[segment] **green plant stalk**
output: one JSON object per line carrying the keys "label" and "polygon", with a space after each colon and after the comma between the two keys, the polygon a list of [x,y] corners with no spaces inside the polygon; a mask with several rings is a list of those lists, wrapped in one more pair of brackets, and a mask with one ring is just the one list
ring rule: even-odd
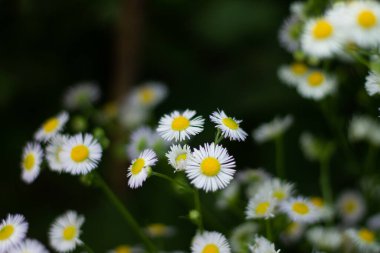
{"label": "green plant stalk", "polygon": [[329,161],[329,159],[324,159],[320,161],[320,186],[323,198],[326,203],[330,205],[333,204],[332,194],[330,180]]}
{"label": "green plant stalk", "polygon": [[153,243],[151,241],[142,230],[138,223],[137,222],[129,211],[123,204],[120,200],[112,191],[106,183],[98,173],[95,174],[95,179],[97,184],[102,190],[110,201],[115,207],[117,209],[124,219],[142,241],[142,242],[147,248],[149,252],[157,252],[157,250]]}
{"label": "green plant stalk", "polygon": [[173,184],[177,185],[183,189],[187,191],[192,191],[192,189],[187,185],[177,181],[170,177],[164,174],[158,172],[152,171],[151,174],[153,176],[155,176],[168,181]]}
{"label": "green plant stalk", "polygon": [[219,144],[223,139],[223,137],[221,133],[221,130],[218,128],[217,127],[217,131],[214,141],[215,144]]}
{"label": "green plant stalk", "polygon": [[203,218],[201,204],[199,191],[198,189],[194,189],[194,200],[195,208],[198,212],[199,216],[198,221],[198,229],[199,229],[202,234],[204,230],[203,222]]}
{"label": "green plant stalk", "polygon": [[90,253],[94,253],[94,250],[91,250],[93,249],[86,244],[87,243],[82,242],[81,246],[85,252]]}
{"label": "green plant stalk", "polygon": [[270,219],[265,219],[266,235],[267,239],[270,241],[274,240],[273,239],[273,236],[272,231]]}
{"label": "green plant stalk", "polygon": [[367,155],[365,163],[365,173],[368,174],[372,173],[374,169],[374,164],[376,157],[377,149],[374,145],[370,144],[369,145]]}
{"label": "green plant stalk", "polygon": [[281,134],[275,138],[275,145],[276,167],[276,171],[277,177],[281,179],[285,179],[285,173],[284,162],[285,164],[284,157],[283,139],[283,135]]}

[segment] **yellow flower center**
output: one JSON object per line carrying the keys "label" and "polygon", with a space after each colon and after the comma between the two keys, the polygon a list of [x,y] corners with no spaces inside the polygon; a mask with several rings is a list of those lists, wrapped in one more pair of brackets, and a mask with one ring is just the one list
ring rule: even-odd
{"label": "yellow flower center", "polygon": [[227,117],[227,118],[222,119],[222,123],[227,127],[230,129],[235,130],[237,130],[239,128],[239,124],[231,118]]}
{"label": "yellow flower center", "polygon": [[322,198],[318,197],[312,197],[311,200],[312,204],[317,207],[321,207],[320,208],[324,206],[324,202]]}
{"label": "yellow flower center", "polygon": [[59,124],[59,120],[56,118],[52,118],[48,119],[43,125],[43,128],[45,132],[49,133],[53,132],[57,128]]}
{"label": "yellow flower center", "polygon": [[87,146],[80,144],[82,145],[78,145],[72,148],[71,153],[71,159],[75,161],[76,162],[82,162],[89,158],[89,150]]}
{"label": "yellow flower center", "polygon": [[68,240],[69,241],[74,239],[76,235],[76,227],[74,226],[68,226],[64,229],[63,234],[63,238],[64,240]]}
{"label": "yellow flower center", "polygon": [[154,100],[155,94],[154,90],[150,88],[145,88],[141,90],[139,94],[141,100],[143,104],[148,104],[152,102]]}
{"label": "yellow flower center", "polygon": [[312,30],[312,31],[314,38],[320,40],[325,39],[331,36],[333,32],[334,28],[333,27],[328,21],[322,19],[318,21],[317,21],[314,26]]}
{"label": "yellow flower center", "polygon": [[256,214],[261,215],[265,215],[267,211],[270,206],[270,203],[268,202],[263,202],[261,203],[260,203],[257,205],[255,210]]}
{"label": "yellow flower center", "polygon": [[132,251],[130,247],[122,245],[123,246],[118,246],[115,250],[116,253],[132,253]]}
{"label": "yellow flower center", "polygon": [[30,154],[32,153],[29,154],[25,157],[23,162],[23,166],[25,169],[25,170],[29,171],[34,167],[35,163],[35,158],[34,154]]}
{"label": "yellow flower center", "polygon": [[295,222],[292,222],[291,225],[290,223],[286,229],[286,233],[290,234],[294,234],[298,231],[299,227],[299,224]]}
{"label": "yellow flower center", "polygon": [[176,158],[176,162],[178,163],[182,161],[186,160],[187,156],[187,154],[185,153],[181,154],[179,154]]}
{"label": "yellow flower center", "polygon": [[13,235],[14,231],[15,230],[13,225],[7,225],[3,227],[0,231],[0,241],[4,241],[8,239]]}
{"label": "yellow flower center", "polygon": [[349,214],[354,213],[357,209],[357,204],[354,200],[350,200],[346,202],[343,207],[344,211]]}
{"label": "yellow flower center", "polygon": [[190,122],[186,117],[182,116],[177,116],[179,117],[174,118],[172,124],[172,129],[176,131],[182,131],[188,128],[190,124]]}
{"label": "yellow flower center", "polygon": [[165,235],[166,231],[167,231],[167,227],[163,224],[158,223],[154,224],[151,224],[148,228],[149,233],[152,235],[157,236],[161,236]]}
{"label": "yellow flower center", "polygon": [[145,165],[145,160],[142,158],[138,158],[133,164],[132,166],[131,173],[134,175],[139,174]]}
{"label": "yellow flower center", "polygon": [[298,214],[303,215],[307,214],[309,213],[309,209],[308,205],[302,202],[295,202],[292,207],[292,210]]}
{"label": "yellow flower center", "polygon": [[218,174],[221,168],[221,165],[219,161],[215,158],[211,157],[206,157],[202,162],[200,166],[201,168],[202,173],[207,176],[214,176]]}
{"label": "yellow flower center", "polygon": [[323,83],[325,78],[323,74],[317,70],[309,75],[307,80],[309,85],[313,87],[315,87],[319,86]]}
{"label": "yellow flower center", "polygon": [[360,26],[367,29],[371,28],[376,25],[377,21],[377,19],[373,12],[370,10],[364,10],[360,12],[357,17],[357,21]]}
{"label": "yellow flower center", "polygon": [[283,200],[286,196],[286,194],[282,191],[274,191],[272,195],[272,196],[278,200]]}
{"label": "yellow flower center", "polygon": [[220,252],[218,247],[214,244],[208,244],[203,248],[202,253],[218,253]]}
{"label": "yellow flower center", "polygon": [[360,229],[358,232],[358,236],[364,241],[368,243],[373,243],[375,240],[375,236],[373,232],[367,229]]}
{"label": "yellow flower center", "polygon": [[307,66],[305,64],[301,63],[293,63],[291,66],[291,70],[294,74],[299,76],[305,74],[307,70]]}

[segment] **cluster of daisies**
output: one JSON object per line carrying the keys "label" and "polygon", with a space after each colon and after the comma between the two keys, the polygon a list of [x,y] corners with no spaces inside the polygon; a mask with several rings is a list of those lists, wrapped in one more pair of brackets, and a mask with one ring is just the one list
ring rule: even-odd
{"label": "cluster of daisies", "polygon": [[148,128],[138,129],[132,136],[132,142],[128,145],[127,152],[129,152],[129,157],[135,155],[135,151],[144,148],[133,160],[128,170],[128,183],[131,188],[135,188],[140,187],[149,175],[153,167],[158,160],[157,155],[153,150],[156,134],[167,143],[172,143],[166,155],[169,164],[173,167],[175,172],[184,171],[190,181],[196,188],[205,190],[207,192],[225,188],[233,178],[235,171],[235,160],[219,142],[224,138],[232,140],[241,141],[246,140],[247,134],[240,126],[241,120],[226,115],[224,111],[216,111],[210,115],[210,119],[215,125],[218,130],[214,142],[204,144],[198,147],[192,149],[189,145],[181,143],[202,132],[205,120],[202,116],[197,116],[195,111],[189,110],[183,111],[175,111],[162,117],[159,122],[156,132],[146,129]]}
{"label": "cluster of daisies", "polygon": [[[23,215],[17,214],[9,214],[0,224],[0,253],[47,253],[49,252],[43,244],[36,240],[27,238],[28,224]],[[52,224],[50,228],[48,237],[49,237],[50,246],[58,252],[66,252],[74,250],[77,246],[82,244],[82,242],[79,238],[81,231],[81,227],[84,222],[84,217],[73,211],[68,211],[57,218]]]}
{"label": "cluster of daisies", "polygon": [[[291,15],[284,23],[279,34],[280,40],[283,46],[294,55],[296,61],[289,65],[281,66],[278,72],[280,79],[291,87],[295,87],[302,96],[310,99],[319,100],[337,91],[337,78],[336,74],[329,72],[329,62],[334,59],[350,63],[356,61],[366,65],[369,69],[369,73],[366,78],[365,87],[370,96],[380,93],[380,64],[378,47],[380,43],[380,3],[372,0],[358,0],[356,1],[339,1],[328,5],[323,13],[315,14],[309,3],[295,2],[291,7]],[[321,6],[312,6],[317,10]],[[323,64],[323,68],[317,66]]]}
{"label": "cluster of daisies", "polygon": [[44,161],[46,161],[50,169],[57,172],[65,172],[75,175],[82,174],[86,174],[96,168],[102,156],[102,147],[94,136],[88,133],[72,135],[63,134],[62,132],[69,118],[68,112],[62,112],[57,115],[46,120],[37,131],[34,137],[34,141],[27,143],[23,151],[21,164],[22,172],[21,179],[27,183],[32,183],[38,176],[41,170],[44,166]]}

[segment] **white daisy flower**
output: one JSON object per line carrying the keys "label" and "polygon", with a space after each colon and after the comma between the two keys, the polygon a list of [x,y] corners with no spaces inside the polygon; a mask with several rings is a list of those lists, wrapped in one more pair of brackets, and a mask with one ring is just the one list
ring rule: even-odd
{"label": "white daisy flower", "polygon": [[338,251],[342,244],[342,233],[337,229],[333,227],[327,228],[319,226],[311,228],[307,231],[306,236],[307,240],[312,244],[312,246],[320,250],[322,250],[330,252]]}
{"label": "white daisy flower", "polygon": [[376,94],[380,94],[380,75],[374,72],[369,72],[369,73],[366,78],[365,87],[366,90],[369,95],[372,96]]}
{"label": "white daisy flower", "polygon": [[240,124],[243,120],[238,120],[232,117],[228,117],[225,113],[224,111],[216,111],[218,112],[213,112],[210,116],[211,121],[215,123],[217,128],[221,130],[222,131],[222,135],[224,138],[228,138],[231,140],[243,141],[247,138],[247,134],[241,127],[240,129]]}
{"label": "white daisy flower", "polygon": [[201,234],[197,234],[193,239],[191,248],[191,252],[194,253],[212,253],[216,252],[221,253],[229,253],[231,252],[229,244],[225,236],[220,233],[216,232],[210,232],[206,231]]}
{"label": "white daisy flower", "polygon": [[359,252],[363,252],[374,253],[380,252],[380,245],[376,240],[376,234],[372,231],[368,229],[364,228],[358,230],[354,229],[351,229],[347,230],[345,234],[349,240],[349,241],[353,243],[359,251]]}
{"label": "white daisy flower", "polygon": [[309,55],[318,58],[329,58],[338,52],[342,50],[342,36],[336,26],[335,20],[328,16],[320,18],[308,20],[305,25],[303,33],[301,37],[301,45],[304,52]]}
{"label": "white daisy flower", "polygon": [[14,247],[21,243],[25,238],[28,228],[28,224],[25,220],[24,216],[17,214],[14,215],[8,214],[7,218],[1,221],[0,226],[0,252],[7,252]]}
{"label": "white daisy flower", "polygon": [[279,68],[278,72],[278,76],[281,81],[288,85],[292,87],[297,87],[299,83],[303,80],[308,71],[308,66],[301,62],[295,62],[290,65],[284,65]]}
{"label": "white daisy flower", "polygon": [[377,47],[380,42],[380,4],[375,1],[354,1],[348,5],[348,6],[344,20],[345,20],[346,32],[349,36],[350,40],[352,41],[361,47],[368,48],[373,47]]}
{"label": "white daisy flower", "polygon": [[145,252],[142,248],[138,247],[134,247],[127,245],[120,245],[111,250],[107,251],[107,253],[143,253]]}
{"label": "white daisy flower", "polygon": [[193,153],[187,163],[187,167],[185,171],[192,184],[197,188],[205,190],[206,192],[211,191],[215,191],[219,189],[225,188],[230,182],[233,178],[235,171],[235,161],[233,157],[229,155],[226,149],[221,146],[214,143],[209,144],[205,144],[202,148],[200,145],[199,149],[194,149]]}
{"label": "white daisy flower", "polygon": [[189,146],[187,145],[182,146],[173,144],[170,148],[170,151],[165,155],[168,159],[169,163],[175,170],[175,172],[184,170],[186,169],[189,158],[191,155],[191,150]]}
{"label": "white daisy flower", "polygon": [[154,166],[158,160],[154,151],[150,149],[146,149],[134,160],[132,162],[129,168],[128,167],[128,172],[127,177],[129,178],[128,183],[128,185],[132,188],[137,188],[141,186],[148,176],[149,173],[148,173],[151,168],[151,166]]}
{"label": "white daisy flower", "polygon": [[33,182],[38,176],[40,172],[41,168],[41,164],[43,160],[43,152],[40,145],[36,143],[28,143],[25,147],[23,151],[21,164],[22,172],[21,177],[24,182],[29,184]]}
{"label": "white daisy flower", "polygon": [[272,192],[264,192],[266,193],[257,194],[252,198],[250,199],[247,207],[245,211],[246,217],[248,219],[252,219],[263,218],[267,219],[275,216],[275,208],[277,204],[277,200],[272,196]]}
{"label": "white daisy flower", "polygon": [[248,245],[254,243],[255,237],[258,231],[258,226],[256,223],[252,222],[246,222],[241,224],[232,230],[230,238],[231,246],[233,252],[246,252],[248,249]]}
{"label": "white daisy flower", "polygon": [[11,250],[10,253],[47,253],[49,252],[44,245],[39,242],[40,241],[29,239],[27,239],[24,241],[16,247]]}
{"label": "white daisy flower", "polygon": [[280,235],[281,240],[286,244],[291,244],[296,242],[299,241],[304,234],[306,227],[306,225],[302,223],[296,222],[291,222]]}
{"label": "white daisy flower", "polygon": [[60,153],[60,159],[62,162],[64,171],[65,171],[73,175],[81,174],[84,175],[96,168],[102,156],[102,147],[94,137],[90,134],[78,134],[71,137],[62,145],[62,150]]}
{"label": "white daisy flower", "polygon": [[200,116],[194,117],[197,112],[190,110],[185,110],[184,112],[174,111],[169,115],[165,115],[160,119],[159,124],[157,131],[161,136],[164,140],[171,141],[174,139],[176,141],[182,141],[186,139],[190,139],[190,135],[195,135],[203,131],[204,119]]}
{"label": "white daisy flower", "polygon": [[304,223],[312,223],[317,221],[319,217],[317,211],[315,207],[308,199],[301,197],[294,197],[296,198],[291,198],[287,200],[280,203],[280,208],[292,221]]}
{"label": "white daisy flower", "polygon": [[154,107],[164,100],[167,96],[168,91],[166,87],[163,83],[150,81],[143,84],[139,86],[131,91],[129,99],[132,106],[139,106],[145,108],[150,108]]}
{"label": "white daisy flower", "polygon": [[68,136],[64,135],[56,135],[49,143],[46,148],[46,158],[48,162],[49,166],[51,170],[59,172],[63,171],[63,164],[61,160],[60,155],[63,149],[62,148],[64,144],[68,142]]}
{"label": "white daisy flower", "polygon": [[259,143],[263,143],[267,141],[272,140],[283,134],[293,123],[293,118],[290,114],[282,118],[278,117],[275,118],[270,122],[263,124],[253,131],[253,137],[255,141]]}
{"label": "white daisy flower", "polygon": [[139,128],[132,132],[129,143],[127,146],[127,154],[130,159],[134,159],[144,150],[148,148],[152,148],[153,144],[153,138],[154,133],[152,129],[149,127],[144,126]]}
{"label": "white daisy flower", "polygon": [[261,237],[257,237],[255,240],[255,244],[251,246],[250,247],[250,252],[253,253],[278,253],[281,251],[275,249],[275,245],[271,242],[266,239],[267,238]]}
{"label": "white daisy flower", "polygon": [[153,224],[149,224],[145,229],[146,232],[149,237],[154,238],[166,238],[171,237],[175,234],[176,230],[175,227],[167,225],[160,223],[151,223]]}
{"label": "white daisy flower", "polygon": [[294,15],[289,16],[291,17],[286,18],[281,27],[279,30],[279,32],[278,36],[281,46],[289,52],[293,53],[294,52],[300,49],[300,41],[299,41],[301,33],[301,27],[302,29],[300,18]]}
{"label": "white daisy flower", "polygon": [[97,84],[90,82],[81,82],[83,83],[79,83],[74,86],[69,88],[66,92],[64,96],[63,101],[65,107],[71,110],[75,110],[80,108],[84,106],[85,107],[90,105],[98,101],[101,93],[99,88]]}
{"label": "white daisy flower", "polygon": [[290,198],[294,191],[294,185],[280,180],[280,179],[276,178],[265,181],[259,188],[258,194],[264,194],[269,192],[271,193],[271,197],[275,199],[278,202],[280,202]]}
{"label": "white daisy flower", "polygon": [[52,224],[49,231],[49,236],[50,246],[55,250],[59,252],[64,252],[73,251],[77,246],[83,244],[79,237],[81,233],[81,227],[85,220],[84,216],[78,214],[74,211],[68,211],[57,218]]}
{"label": "white daisy flower", "polygon": [[335,92],[337,85],[336,78],[320,70],[313,70],[308,72],[305,76],[300,82],[298,86],[298,91],[303,97],[312,99],[316,100],[320,100],[329,95]]}
{"label": "white daisy flower", "polygon": [[50,118],[44,122],[40,128],[35,134],[35,139],[39,141],[43,141],[45,142],[49,140],[62,130],[69,118],[69,116],[67,112],[62,112],[57,115],[57,116]]}
{"label": "white daisy flower", "polygon": [[348,131],[349,137],[350,140],[355,142],[358,141],[366,141],[371,144],[375,146],[380,146],[380,123],[375,119],[369,116],[365,115],[354,115],[350,123]]}
{"label": "white daisy flower", "polygon": [[355,191],[347,191],[342,194],[338,198],[336,206],[338,214],[340,215],[344,223],[349,224],[353,224],[357,223],[360,219],[362,219],[366,211],[366,207],[364,199],[360,193]]}

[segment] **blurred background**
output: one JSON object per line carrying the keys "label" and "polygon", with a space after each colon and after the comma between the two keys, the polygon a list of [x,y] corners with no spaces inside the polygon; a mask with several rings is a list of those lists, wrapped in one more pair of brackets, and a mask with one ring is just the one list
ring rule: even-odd
{"label": "blurred background", "polygon": [[[45,171],[32,185],[25,185],[20,179],[20,160],[23,147],[44,120],[62,110],[62,97],[66,89],[77,82],[91,80],[96,81],[102,89],[102,102],[118,100],[135,85],[148,80],[153,80],[165,82],[169,89],[169,98],[155,110],[156,121],[164,114],[176,109],[194,109],[205,117],[218,108],[244,121],[243,128],[249,133],[260,124],[270,120],[277,115],[294,114],[297,123],[286,136],[286,164],[289,180],[297,182],[298,190],[306,195],[318,193],[316,178],[318,172],[315,165],[305,162],[299,149],[298,134],[306,125],[322,134],[328,131],[317,107],[280,83],[277,77],[278,65],[291,61],[291,56],[278,46],[278,30],[283,20],[288,14],[290,1],[232,0],[187,1],[183,0],[76,0],[54,1],[0,0],[0,109],[2,114],[0,137],[1,142],[0,217],[4,217],[7,213],[23,213],[30,224],[29,236],[47,244],[47,229],[54,218],[68,209],[74,209],[86,216],[83,238],[98,252],[103,252],[119,244],[135,242],[136,238],[131,234],[119,215],[97,189],[82,186],[77,178]],[[187,249],[196,228],[186,218],[188,208],[172,192],[167,184],[155,178],[141,189],[133,191],[127,188],[126,166],[105,161],[100,169],[107,179],[108,170],[116,170],[125,184],[122,189],[115,189],[142,224],[157,222],[178,225],[179,229],[175,238],[163,242],[166,249]],[[248,167],[264,167],[270,172],[274,171],[274,153],[271,143],[259,146],[250,138],[244,143],[228,143],[229,152],[236,157],[239,170]],[[220,223],[227,227],[239,221],[220,215]],[[211,194],[204,194],[205,208],[212,207]],[[208,229],[223,229],[211,223]],[[204,141],[214,138],[203,134]],[[210,124],[207,133],[214,134]]]}

